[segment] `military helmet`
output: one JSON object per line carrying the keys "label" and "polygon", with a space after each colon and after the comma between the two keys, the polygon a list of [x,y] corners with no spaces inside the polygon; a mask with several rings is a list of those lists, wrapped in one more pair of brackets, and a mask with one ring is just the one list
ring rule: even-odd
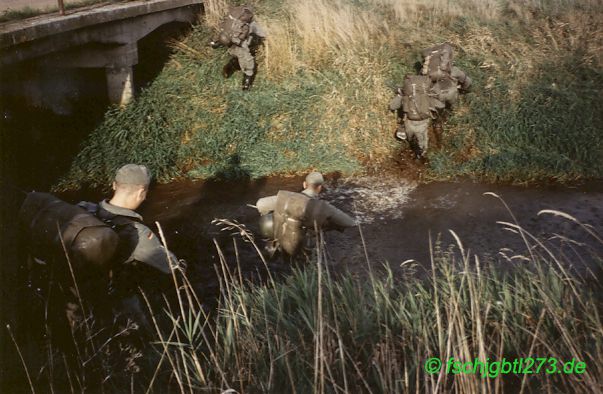
{"label": "military helmet", "polygon": [[274,222],[273,213],[269,213],[261,216],[259,221],[260,233],[261,233],[263,237],[270,239],[274,239]]}

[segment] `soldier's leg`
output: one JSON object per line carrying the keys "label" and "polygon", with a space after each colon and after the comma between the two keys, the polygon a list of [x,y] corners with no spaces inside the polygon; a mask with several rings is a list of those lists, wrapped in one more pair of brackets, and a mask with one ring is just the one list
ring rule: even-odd
{"label": "soldier's leg", "polygon": [[440,98],[445,101],[436,101],[441,104],[436,107],[438,110],[436,119],[433,120],[433,129],[436,140],[436,143],[439,147],[442,143],[443,131],[444,133],[443,126],[447,121],[449,115],[451,111],[452,102],[456,102],[456,98],[458,98],[458,90],[454,89],[454,93],[450,94],[447,90]]}
{"label": "soldier's leg", "polygon": [[430,121],[429,119],[419,121],[405,120],[405,126],[409,141],[417,159],[423,157],[428,147],[428,128]]}
{"label": "soldier's leg", "polygon": [[428,119],[420,122],[417,126],[418,129],[416,133],[417,134],[418,144],[420,151],[419,156],[422,157],[424,156],[428,148],[428,131],[430,120]]}
{"label": "soldier's leg", "polygon": [[442,140],[444,119],[442,115],[438,114],[438,116],[433,122],[433,128],[434,134],[436,141],[436,146],[441,146]]}
{"label": "soldier's leg", "polygon": [[255,70],[255,61],[247,45],[242,46],[235,46],[228,49],[230,53],[237,57],[239,65],[244,74],[243,84],[242,86],[243,90],[247,90],[251,87]]}
{"label": "soldier's leg", "polygon": [[232,57],[229,62],[225,65],[223,67],[222,73],[224,77],[225,78],[229,78],[235,71],[240,69],[238,60],[236,57]]}
{"label": "soldier's leg", "polygon": [[457,103],[459,95],[458,88],[454,87],[452,87],[446,92],[445,96],[445,100],[446,108],[449,110]]}
{"label": "soldier's leg", "polygon": [[406,119],[403,122],[407,139],[410,149],[414,152],[415,156],[417,155],[418,147],[418,137],[416,134],[416,130],[414,126],[414,121],[413,121]]}

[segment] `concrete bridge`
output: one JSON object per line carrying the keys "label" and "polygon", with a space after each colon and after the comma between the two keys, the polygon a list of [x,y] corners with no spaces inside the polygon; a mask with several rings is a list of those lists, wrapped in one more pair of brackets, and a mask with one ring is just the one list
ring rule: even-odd
{"label": "concrete bridge", "polygon": [[[107,91],[110,103],[125,105],[133,98],[133,66],[138,63],[138,41],[164,25],[176,22],[194,24],[202,10],[202,0],[148,0],[116,3],[80,10],[64,16],[56,15],[47,15],[20,21],[11,22],[0,25],[0,66],[4,73],[17,69],[23,64],[34,64],[39,73],[40,69],[53,70],[54,75],[69,73],[66,69],[101,68],[105,70]],[[24,90],[44,90],[44,87],[31,88],[35,83],[28,83]],[[57,93],[56,92],[25,92],[32,96]]]}

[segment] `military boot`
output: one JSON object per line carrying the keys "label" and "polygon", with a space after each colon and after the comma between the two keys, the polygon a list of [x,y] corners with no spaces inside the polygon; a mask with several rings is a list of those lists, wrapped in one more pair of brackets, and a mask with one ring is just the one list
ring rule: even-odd
{"label": "military boot", "polygon": [[244,77],[242,84],[242,90],[249,90],[252,84],[253,80],[253,76],[250,76],[245,74]]}
{"label": "military boot", "polygon": [[433,130],[437,146],[440,146],[442,141],[443,132],[444,132],[443,128],[443,124],[441,120],[442,119],[439,119],[433,122]]}
{"label": "military boot", "polygon": [[405,128],[403,124],[400,124],[396,130],[394,134],[396,139],[403,141],[407,140],[407,135],[405,131]]}

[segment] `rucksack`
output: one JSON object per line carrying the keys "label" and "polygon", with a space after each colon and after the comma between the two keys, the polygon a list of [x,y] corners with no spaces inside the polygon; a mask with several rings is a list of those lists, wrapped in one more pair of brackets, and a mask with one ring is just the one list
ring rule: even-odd
{"label": "rucksack", "polygon": [[94,267],[107,270],[117,249],[119,241],[118,235],[105,223],[86,210],[74,205],[65,202],[47,193],[30,192],[27,196],[19,211],[19,220],[29,239],[29,250],[31,257],[50,262],[58,258],[64,257],[64,248],[70,258],[75,270],[86,270]]}
{"label": "rucksack", "polygon": [[228,14],[223,21],[220,28],[219,41],[224,45],[228,46],[232,44],[239,45],[250,35],[250,27],[249,25],[253,19],[253,8],[244,4],[243,6],[231,7]]}
{"label": "rucksack", "polygon": [[421,75],[407,75],[404,80],[402,91],[402,108],[408,119],[417,121],[431,118],[432,114],[432,109],[430,93],[431,83],[429,76]]}
{"label": "rucksack", "polygon": [[442,78],[449,76],[451,72],[454,53],[453,52],[453,48],[449,43],[445,43],[424,50],[422,53],[424,61],[421,73],[430,77],[434,82]]}

